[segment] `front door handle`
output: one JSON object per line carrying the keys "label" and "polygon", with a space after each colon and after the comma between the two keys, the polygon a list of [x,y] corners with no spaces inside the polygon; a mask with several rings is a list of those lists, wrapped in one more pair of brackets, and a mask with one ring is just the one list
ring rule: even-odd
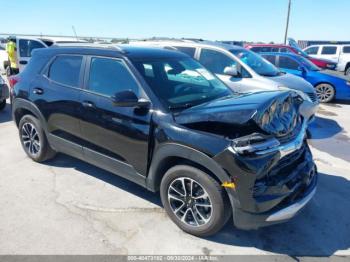
{"label": "front door handle", "polygon": [[34,88],[33,91],[34,94],[41,95],[45,92],[44,91],[42,88]]}
{"label": "front door handle", "polygon": [[25,65],[29,62],[28,61],[22,60],[18,62],[20,63],[18,64]]}
{"label": "front door handle", "polygon": [[83,101],[82,103],[83,107],[88,108],[95,108],[95,104],[93,102],[89,101]]}

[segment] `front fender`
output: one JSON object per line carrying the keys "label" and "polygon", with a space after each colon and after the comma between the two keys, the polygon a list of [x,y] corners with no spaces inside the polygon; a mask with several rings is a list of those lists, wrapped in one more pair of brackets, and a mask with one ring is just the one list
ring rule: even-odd
{"label": "front fender", "polygon": [[[230,181],[230,178],[223,168],[211,158],[203,153],[197,150],[187,146],[179,144],[173,143],[167,143],[159,146],[158,150],[157,150],[153,156],[148,175],[146,179],[146,185],[148,189],[154,192],[158,191],[161,178],[164,174],[160,172],[161,168],[165,161],[171,157],[176,157],[191,161],[206,168],[222,183],[226,181]],[[232,193],[233,189],[225,188],[230,200],[231,206],[234,207],[235,200]]]}

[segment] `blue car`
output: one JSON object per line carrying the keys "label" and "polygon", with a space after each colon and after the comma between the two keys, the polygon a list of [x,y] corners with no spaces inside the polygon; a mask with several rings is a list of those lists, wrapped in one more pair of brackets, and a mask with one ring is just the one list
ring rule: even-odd
{"label": "blue car", "polygon": [[295,54],[287,53],[280,53],[272,52],[270,53],[262,53],[261,55],[277,67],[279,67],[282,71],[293,74],[299,76],[303,78],[310,83],[315,87],[317,97],[320,102],[326,103],[331,101],[336,98],[337,99],[343,99],[350,100],[350,81],[346,80],[346,79],[329,74],[319,68],[311,62],[303,57]]}

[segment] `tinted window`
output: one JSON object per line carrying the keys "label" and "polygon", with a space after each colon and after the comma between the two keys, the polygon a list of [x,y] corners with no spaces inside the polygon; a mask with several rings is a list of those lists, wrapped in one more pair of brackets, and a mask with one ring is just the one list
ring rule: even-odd
{"label": "tinted window", "polygon": [[176,46],[175,48],[180,51],[190,56],[190,57],[194,57],[195,52],[195,48],[189,47],[180,47]]}
{"label": "tinted window", "polygon": [[41,43],[37,41],[33,40],[29,40],[21,39],[19,40],[19,44],[20,56],[23,57],[31,57],[31,54],[34,49],[40,48],[44,48],[45,46]]}
{"label": "tinted window", "polygon": [[350,46],[344,46],[343,49],[343,53],[350,53]]}
{"label": "tinted window", "polygon": [[233,59],[226,55],[217,51],[212,50],[208,49],[202,49],[200,54],[200,58],[199,61],[207,68],[214,73],[219,74],[223,74],[226,67],[231,67],[236,65],[236,61],[233,60]]}
{"label": "tinted window", "polygon": [[261,48],[259,47],[253,47],[251,48],[250,49],[250,50],[256,52],[260,52]]}
{"label": "tinted window", "polygon": [[135,79],[133,77],[122,61],[113,59],[105,58],[92,58],[91,63],[90,69],[90,73],[88,85],[88,89],[97,93],[102,94],[108,96],[112,96],[121,91],[126,90],[132,90],[136,93],[138,93],[138,86]]}
{"label": "tinted window", "polygon": [[80,56],[58,56],[51,65],[49,71],[48,77],[52,80],[57,82],[63,84],[74,87],[78,87],[79,81],[80,70],[82,61],[82,57]]}
{"label": "tinted window", "polygon": [[[259,52],[271,52],[272,50],[272,48],[270,47],[259,47],[258,53]],[[254,49],[253,51],[255,51]]]}
{"label": "tinted window", "polygon": [[305,53],[306,53],[310,55],[316,55],[318,52],[319,47],[309,47],[311,48],[307,48],[305,51],[304,49]]}
{"label": "tinted window", "polygon": [[263,55],[263,57],[271,63],[275,65],[276,65],[276,57],[272,55]]}
{"label": "tinted window", "polygon": [[337,48],[336,46],[324,46],[321,53],[323,54],[327,54],[331,55],[336,54]]}
{"label": "tinted window", "polygon": [[279,66],[280,68],[284,68],[288,69],[297,70],[299,66],[298,62],[293,59],[292,59],[288,57],[280,56],[279,59]]}

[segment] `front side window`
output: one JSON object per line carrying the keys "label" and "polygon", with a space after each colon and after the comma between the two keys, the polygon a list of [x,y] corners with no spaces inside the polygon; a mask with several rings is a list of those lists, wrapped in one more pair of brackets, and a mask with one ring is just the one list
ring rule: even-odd
{"label": "front side window", "polygon": [[324,46],[322,49],[321,55],[322,54],[328,55],[332,55],[336,54],[337,48],[336,46]]}
{"label": "front side window", "polygon": [[138,94],[138,86],[136,81],[131,74],[124,63],[120,60],[113,59],[107,58],[92,58],[91,61],[89,78],[87,87],[90,91],[107,96],[111,97],[120,91],[131,90]]}
{"label": "front side window", "polygon": [[232,94],[232,91],[227,87],[210,72],[196,61],[190,58],[184,58],[164,58],[152,60],[144,59],[133,59],[133,64],[144,78],[147,83],[166,108],[173,109],[179,109],[193,106],[226,96]]}
{"label": "front side window", "polygon": [[237,62],[233,59],[226,55],[220,52],[214,50],[206,49],[202,49],[200,53],[200,57],[199,59],[200,63],[210,70],[212,72],[216,74],[224,74],[224,71],[226,67],[232,67],[236,66]]}
{"label": "front side window", "polygon": [[179,51],[184,53],[188,55],[193,58],[195,54],[195,50],[197,49],[190,47],[184,47],[176,46],[175,48]]}
{"label": "front side window", "polygon": [[350,46],[344,46],[343,49],[343,53],[350,53]]}
{"label": "front side window", "polygon": [[304,50],[306,54],[307,53],[309,55],[317,55],[319,47],[315,47],[317,46],[313,47],[310,47]]}
{"label": "front side window", "polygon": [[20,56],[23,57],[31,57],[31,54],[34,49],[42,48],[46,47],[43,44],[35,40],[31,40],[21,39],[19,41],[19,46]]}
{"label": "front side window", "polygon": [[279,67],[282,68],[294,70],[298,70],[299,66],[299,63],[293,59],[288,57],[283,56],[279,56]]}
{"label": "front side window", "polygon": [[56,58],[51,65],[49,69],[48,76],[48,78],[56,82],[73,87],[78,87],[79,85],[79,80],[80,72],[82,61],[82,56],[76,56],[63,55],[56,57]]}
{"label": "front side window", "polygon": [[272,64],[257,54],[248,50],[242,49],[234,49],[229,51],[258,74],[264,76],[275,76],[280,75],[281,72]]}

